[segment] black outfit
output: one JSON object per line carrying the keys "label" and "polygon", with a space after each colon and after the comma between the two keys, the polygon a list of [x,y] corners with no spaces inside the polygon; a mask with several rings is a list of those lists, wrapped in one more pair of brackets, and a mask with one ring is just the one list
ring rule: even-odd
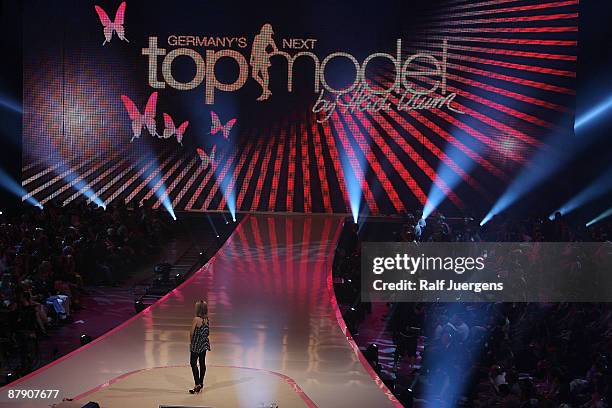
{"label": "black outfit", "polygon": [[[206,351],[210,351],[209,334],[209,323],[207,318],[200,327],[195,327],[190,346],[190,363],[194,379],[195,385],[203,385],[203,381],[206,370],[205,359]],[[197,363],[199,359],[199,371]]]}

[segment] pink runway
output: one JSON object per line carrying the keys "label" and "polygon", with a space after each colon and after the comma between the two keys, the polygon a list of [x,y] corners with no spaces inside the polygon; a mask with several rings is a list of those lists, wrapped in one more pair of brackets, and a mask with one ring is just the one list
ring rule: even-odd
{"label": "pink runway", "polygon": [[[267,407],[277,403],[279,407],[392,407],[398,405],[384,386],[377,381],[358,353],[339,316],[331,285],[331,267],[342,218],[333,216],[247,215],[213,259],[187,281],[153,306],[86,346],[2,389],[0,404],[11,407],[48,406],[65,398],[76,400],[63,406],[81,406],[88,401],[98,401],[102,407],[156,407],[162,405],[202,407]],[[194,303],[198,298],[209,301],[212,351],[207,354],[207,370],[204,391],[196,397],[187,393],[193,382],[188,364],[188,335]],[[53,400],[7,400],[9,389],[59,389],[58,399]]]}

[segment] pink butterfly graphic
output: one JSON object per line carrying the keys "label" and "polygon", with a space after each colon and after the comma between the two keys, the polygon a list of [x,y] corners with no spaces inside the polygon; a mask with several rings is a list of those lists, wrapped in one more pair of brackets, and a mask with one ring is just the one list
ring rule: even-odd
{"label": "pink butterfly graphic", "polygon": [[232,128],[236,122],[237,119],[232,119],[228,121],[225,125],[222,125],[220,120],[217,114],[213,111],[211,111],[211,116],[212,124],[210,134],[215,135],[221,131],[225,139],[229,139],[229,135]]}
{"label": "pink butterfly graphic", "polygon": [[178,143],[182,145],[182,141],[184,136],[185,131],[189,124],[189,121],[183,122],[177,129],[172,118],[169,114],[163,113],[164,120],[165,126],[162,137],[166,139],[176,135]]}
{"label": "pink butterfly graphic", "polygon": [[132,122],[133,137],[132,137],[131,142],[140,137],[143,127],[146,127],[152,136],[159,136],[156,131],[156,124],[155,120],[158,92],[153,92],[150,96],[147,102],[144,113],[141,115],[138,109],[132,100],[128,97],[124,95],[120,96]]}
{"label": "pink butterfly graphic", "polygon": [[114,32],[116,32],[119,38],[124,41],[129,42],[125,36],[125,30],[123,26],[124,22],[125,10],[126,6],[126,2],[122,2],[119,6],[115,15],[115,20],[111,21],[108,15],[100,6],[96,5],[95,8],[101,23],[103,25],[104,31],[105,40],[103,43],[103,45],[111,41]]}
{"label": "pink butterfly graphic", "polygon": [[203,149],[198,147],[196,150],[205,168],[213,164],[215,159],[216,145],[214,145],[212,149],[210,154],[207,154]]}

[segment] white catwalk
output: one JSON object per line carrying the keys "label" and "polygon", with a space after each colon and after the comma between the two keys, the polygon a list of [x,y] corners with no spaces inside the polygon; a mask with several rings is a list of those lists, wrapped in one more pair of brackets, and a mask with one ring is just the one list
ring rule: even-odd
{"label": "white catwalk", "polygon": [[[331,265],[342,218],[333,216],[269,215],[247,215],[212,260],[190,279],[159,302],[99,339],[11,385],[12,389],[59,389],[57,400],[8,400],[8,386],[1,390],[0,405],[11,407],[47,406],[64,398],[77,398],[80,404],[99,398],[102,406],[136,406],[127,400],[155,400],[153,406],[178,403],[193,406],[227,406],[254,407],[275,403],[281,406],[338,407],[390,407],[398,405],[383,385],[371,377],[371,370],[355,352],[355,345],[345,334],[331,290]],[[194,397],[185,393],[192,385],[188,363],[188,336],[194,302],[205,298],[209,303],[212,351],[207,354],[207,370],[204,392]],[[287,390],[295,392],[299,398],[287,399]],[[172,399],[169,395],[180,395],[180,400]]]}

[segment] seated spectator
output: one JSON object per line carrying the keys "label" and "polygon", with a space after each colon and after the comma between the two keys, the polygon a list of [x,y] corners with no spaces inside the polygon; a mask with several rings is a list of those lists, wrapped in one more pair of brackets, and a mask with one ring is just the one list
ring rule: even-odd
{"label": "seated spectator", "polygon": [[85,286],[102,282],[108,285],[117,285],[124,276],[128,266],[144,255],[153,253],[163,234],[167,234],[167,227],[158,213],[144,208],[129,210],[121,205],[109,207],[108,212],[89,204],[84,199],[63,208],[48,202],[43,211],[26,208],[22,213],[11,216],[5,213],[0,218],[0,311],[2,311],[3,337],[13,348],[18,349],[21,358],[19,371],[26,374],[34,367],[37,356],[38,342],[41,336],[47,336],[52,326],[70,319],[74,311],[81,307],[82,297],[86,294]]}

